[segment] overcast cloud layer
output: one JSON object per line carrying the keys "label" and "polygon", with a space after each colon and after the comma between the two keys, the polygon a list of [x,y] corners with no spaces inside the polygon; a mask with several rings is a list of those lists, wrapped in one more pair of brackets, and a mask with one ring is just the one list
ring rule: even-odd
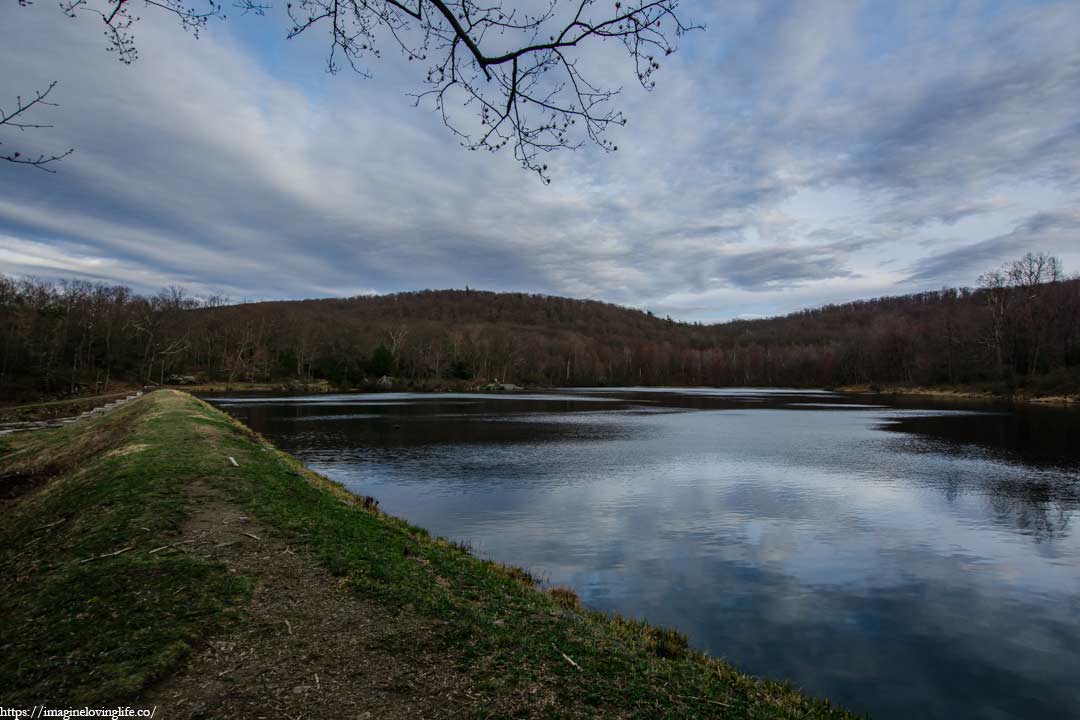
{"label": "overcast cloud layer", "polygon": [[686,37],[645,94],[620,70],[611,77],[627,89],[621,102],[631,121],[615,135],[620,152],[582,151],[551,156],[553,185],[543,186],[509,157],[461,150],[430,109],[414,109],[405,93],[417,89],[417,69],[391,52],[371,67],[375,78],[325,75],[320,37],[285,42],[278,8],[265,18],[230,18],[193,39],[154,11],[140,12],[140,59],[128,68],[106,53],[98,18],[66,19],[52,3],[5,7],[0,63],[0,106],[55,79],[59,107],[36,116],[56,128],[0,137],[30,151],[77,149],[50,174],[0,162],[0,273],[103,279],[151,291],[173,283],[238,299],[315,297],[443,287],[530,291],[602,299],[695,321],[775,314],[832,301],[973,283],[981,272],[1030,250],[1058,254],[1070,271],[1080,267],[1080,3],[1032,3],[859,3],[835,2],[686,4],[687,13],[709,29]]}

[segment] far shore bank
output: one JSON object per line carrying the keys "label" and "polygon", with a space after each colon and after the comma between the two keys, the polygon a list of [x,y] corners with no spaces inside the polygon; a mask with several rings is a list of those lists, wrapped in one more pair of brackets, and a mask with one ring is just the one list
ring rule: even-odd
{"label": "far shore bank", "polygon": [[[381,385],[371,382],[355,386],[335,385],[325,380],[256,382],[204,382],[141,386],[134,383],[116,384],[116,392],[106,393],[95,392],[27,402],[0,403],[0,423],[50,420],[74,416],[141,389],[171,388],[197,395],[212,395],[226,393],[256,393],[289,395],[308,394],[398,392],[431,393],[477,392],[482,393],[527,392],[552,392],[561,389],[556,387],[480,381],[393,378]],[[998,385],[935,385],[929,386],[863,383],[827,387],[831,391],[851,395],[872,395],[886,397],[905,397],[944,400],[969,400],[986,402],[1070,406],[1080,403],[1080,391],[1060,391],[1041,392],[1023,388],[1009,390]],[[808,389],[792,387],[793,391]],[[676,385],[663,387],[680,388]]]}
{"label": "far shore bank", "polygon": [[[557,387],[503,384],[484,381],[436,380],[410,380],[396,379],[393,383],[380,387],[369,384],[352,387],[337,387],[325,381],[260,383],[201,383],[176,388],[198,395],[229,392],[246,393],[262,392],[271,393],[338,393],[393,392],[437,393],[446,392],[552,392],[563,388]],[[971,385],[915,386],[897,385],[880,385],[867,383],[836,386],[827,389],[844,394],[873,395],[1004,402],[1016,402],[1052,405],[1070,405],[1080,402],[1080,393],[1040,393],[1022,389],[1008,391],[1000,388]],[[809,388],[791,387],[793,391],[805,390]],[[667,387],[677,389],[683,386],[672,385]]]}
{"label": "far shore bank", "polygon": [[510,384],[451,380],[399,380],[381,387],[373,383],[356,386],[338,386],[324,380],[256,382],[202,382],[179,384],[116,384],[114,392],[103,393],[99,391],[41,398],[29,401],[0,402],[0,423],[48,420],[73,416],[141,390],[147,392],[158,389],[173,389],[197,395],[206,395],[226,393],[258,393],[292,395],[305,394],[399,392],[436,393],[461,392],[530,392],[555,389]]}
{"label": "far shore bank", "polygon": [[8,404],[0,404],[0,423],[12,423],[45,420],[76,416],[83,412],[127,396],[139,390],[137,386],[122,386],[116,392],[79,395],[58,399],[28,403]]}
{"label": "far shore bank", "polygon": [[1044,405],[1075,405],[1080,399],[1080,394],[1039,394],[1023,390],[1008,391],[999,389],[988,389],[975,386],[920,386],[856,384],[830,388],[837,392],[854,395],[874,395],[890,397],[924,397],[930,399],[974,400],[994,402],[1017,403],[1028,403]]}

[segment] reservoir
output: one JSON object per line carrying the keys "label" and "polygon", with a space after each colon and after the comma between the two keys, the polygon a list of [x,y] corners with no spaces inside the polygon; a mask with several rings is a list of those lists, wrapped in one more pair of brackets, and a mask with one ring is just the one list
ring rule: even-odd
{"label": "reservoir", "polygon": [[450,539],[469,543],[477,555],[526,568],[550,584],[573,587],[587,606],[680,629],[697,646],[749,673],[779,679],[873,718],[1040,718],[1080,716],[1080,413],[1062,408],[860,398],[817,390],[584,388],[537,394],[372,394],[208,398],[217,405],[356,494],[375,496],[383,510]]}

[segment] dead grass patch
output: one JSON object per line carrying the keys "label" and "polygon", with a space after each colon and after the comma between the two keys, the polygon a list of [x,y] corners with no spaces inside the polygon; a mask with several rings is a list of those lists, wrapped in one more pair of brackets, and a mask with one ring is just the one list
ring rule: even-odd
{"label": "dead grass patch", "polygon": [[550,596],[563,607],[574,610],[581,608],[581,604],[580,597],[570,588],[563,586],[556,586],[551,588],[547,591]]}
{"label": "dead grass patch", "polygon": [[107,452],[104,457],[108,458],[123,457],[144,451],[150,447],[147,443],[133,443],[111,451]]}

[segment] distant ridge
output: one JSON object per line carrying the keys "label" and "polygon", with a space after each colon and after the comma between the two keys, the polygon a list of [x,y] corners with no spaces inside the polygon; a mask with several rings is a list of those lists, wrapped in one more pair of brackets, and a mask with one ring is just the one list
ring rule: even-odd
{"label": "distant ridge", "polygon": [[384,376],[397,378],[399,384],[498,381],[542,386],[607,385],[829,386],[863,383],[951,384],[1013,382],[1030,375],[1050,375],[1074,387],[1080,362],[1080,279],[1043,283],[1034,288],[952,289],[836,304],[766,319],[736,320],[710,325],[683,322],[604,302],[544,295],[473,290],[431,290],[349,298],[259,302],[231,305],[195,301],[178,291],[143,298],[123,288],[74,282],[59,286],[0,278],[0,307],[11,320],[0,326],[0,386],[9,400],[17,394],[78,392],[120,379],[166,383],[171,375],[203,381],[254,382],[326,380],[343,387],[365,386]]}

